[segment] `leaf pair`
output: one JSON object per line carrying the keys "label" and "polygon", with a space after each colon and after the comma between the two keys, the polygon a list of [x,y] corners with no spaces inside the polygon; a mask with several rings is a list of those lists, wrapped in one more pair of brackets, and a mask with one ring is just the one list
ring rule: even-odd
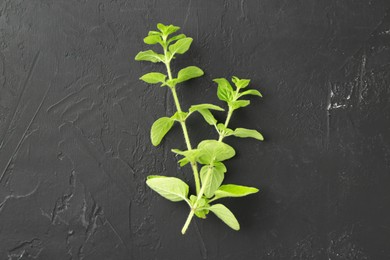
{"label": "leaf pair", "polygon": [[189,110],[190,113],[192,113],[196,111],[200,113],[207,123],[211,125],[216,125],[217,121],[213,115],[209,110],[224,111],[224,109],[218,106],[211,104],[199,104],[197,105],[192,105]]}
{"label": "leaf pair", "polygon": [[171,87],[176,85],[176,84],[184,82],[194,78],[202,76],[204,73],[201,69],[195,66],[190,66],[183,69],[178,72],[177,78],[172,79],[168,82],[166,81],[167,75],[158,72],[154,72],[148,73],[142,76],[140,79],[147,83],[152,84],[157,84],[161,83],[162,85],[160,86],[169,86]]}
{"label": "leaf pair", "polygon": [[[190,206],[194,206],[197,200],[197,196],[191,195],[190,200],[187,199],[189,190],[188,185],[178,178],[154,175],[148,177],[146,182],[149,187],[165,198],[173,202],[186,201]],[[198,203],[195,213],[199,218],[205,218],[209,211],[212,212],[226,224],[234,230],[239,230],[240,226],[233,213],[225,206],[221,204],[217,204],[210,206],[207,201],[208,200],[202,198]],[[245,196],[257,192],[258,190],[254,188],[235,185],[223,185],[218,191],[219,198],[226,197],[236,197]]]}
{"label": "leaf pair", "polygon": [[236,87],[235,91],[228,80],[224,78],[219,78],[212,80],[218,84],[217,95],[220,100],[227,102],[229,106],[231,106],[235,109],[246,106],[250,104],[250,100],[239,100],[237,99],[243,96],[248,95],[262,96],[260,92],[254,89],[245,91],[240,93],[240,90],[247,87],[251,81],[248,79],[240,79],[234,76],[233,75],[232,81]]}

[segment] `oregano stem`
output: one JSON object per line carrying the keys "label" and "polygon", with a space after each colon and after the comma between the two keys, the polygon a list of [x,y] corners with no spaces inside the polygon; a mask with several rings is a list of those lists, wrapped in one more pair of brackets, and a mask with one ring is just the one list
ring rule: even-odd
{"label": "oregano stem", "polygon": [[199,193],[198,192],[197,199],[193,205],[185,223],[181,231],[183,235],[184,235],[194,215],[195,211],[196,207],[197,209],[198,204],[204,193],[206,186],[208,183],[211,176],[213,166],[211,165],[210,164],[208,171],[207,171],[205,179]]}
{"label": "oregano stem", "polygon": [[195,210],[191,208],[191,210],[182,229],[181,232],[184,235],[189,226],[189,224],[190,224],[195,212]]}
{"label": "oregano stem", "polygon": [[[196,163],[191,163],[191,167],[192,169],[195,182],[196,192],[198,194],[200,190],[200,180],[199,175],[198,168]],[[192,148],[187,128],[185,121],[180,121],[183,133],[187,148],[187,150],[192,150]],[[183,113],[182,112],[181,106],[176,92],[176,87],[174,86],[170,88],[173,96],[176,109],[179,113]],[[166,68],[168,75],[169,80],[172,80],[172,74],[170,66],[170,63],[171,59],[168,59],[166,46],[164,46],[164,55],[166,60],[164,63],[166,66]]]}
{"label": "oregano stem", "polygon": [[[232,106],[229,104],[228,103],[229,108],[226,120],[224,124],[225,128],[227,128],[229,123],[234,110]],[[237,100],[239,96],[238,97],[239,92],[239,88],[237,88],[234,96],[233,101],[236,101]],[[219,133],[219,137],[218,141],[221,142],[222,142],[222,141],[225,136],[224,137],[223,133]]]}

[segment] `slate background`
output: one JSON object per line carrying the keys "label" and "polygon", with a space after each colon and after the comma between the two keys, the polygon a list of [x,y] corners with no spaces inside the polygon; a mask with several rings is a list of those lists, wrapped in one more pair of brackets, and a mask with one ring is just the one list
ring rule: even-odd
{"label": "slate background", "polygon": [[[303,1],[292,0],[230,1],[172,1],[0,0],[0,259],[303,259],[390,259],[390,21],[390,0]],[[175,128],[161,147],[153,148],[149,140],[149,128],[156,118],[174,113],[173,101],[166,89],[148,86],[137,79],[143,74],[163,67],[133,61],[137,52],[147,48],[141,40],[157,22],[172,23],[182,27],[182,32],[194,38],[194,44],[189,52],[175,61],[174,70],[196,64],[205,70],[205,76],[180,87],[179,94],[184,107],[205,101],[221,104],[216,97],[216,88],[210,79],[235,75],[252,78],[253,86],[264,94],[264,99],[253,99],[250,107],[235,114],[231,125],[259,129],[267,139],[264,143],[245,140],[226,139],[238,152],[238,157],[228,162],[227,182],[258,186],[262,192],[251,197],[226,201],[241,223],[242,230],[235,233],[213,216],[191,225],[187,235],[181,236],[180,230],[188,213],[184,203],[172,203],[158,197],[144,185],[147,174],[158,173],[192,180],[190,171],[180,172],[170,148],[184,148],[179,129]],[[216,134],[197,116],[189,121],[193,143]]]}

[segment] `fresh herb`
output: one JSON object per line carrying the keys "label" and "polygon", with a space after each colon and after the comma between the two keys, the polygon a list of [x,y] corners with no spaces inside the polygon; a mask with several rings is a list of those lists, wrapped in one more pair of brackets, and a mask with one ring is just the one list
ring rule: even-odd
{"label": "fresh herb", "polygon": [[[165,198],[173,202],[182,201],[186,202],[190,208],[190,212],[181,232],[185,233],[194,215],[205,220],[207,214],[211,211],[232,229],[236,230],[240,229],[239,223],[231,211],[222,204],[213,204],[219,199],[229,197],[243,197],[258,192],[257,188],[231,184],[221,185],[227,170],[223,162],[235,156],[235,150],[229,145],[223,142],[226,137],[233,136],[243,138],[250,137],[262,141],[263,137],[258,131],[250,129],[240,128],[233,129],[229,128],[229,123],[234,111],[249,105],[250,101],[243,98],[249,95],[262,96],[260,92],[254,89],[246,90],[251,80],[232,77],[233,88],[229,81],[224,78],[218,78],[213,80],[217,85],[217,95],[219,99],[227,104],[228,109],[225,123],[218,122],[211,111],[225,111],[222,107],[211,104],[201,104],[193,105],[186,111],[182,110],[176,90],[178,84],[201,76],[205,73],[197,66],[189,66],[178,71],[176,78],[171,72],[171,61],[178,55],[183,54],[189,50],[193,39],[183,34],[172,35],[181,28],[173,25],[164,25],[160,23],[157,26],[158,31],[150,31],[144,42],[150,45],[160,45],[163,50],[162,55],[152,50],[141,51],[136,55],[135,60],[140,61],[147,61],[155,63],[163,63],[166,68],[166,74],[158,72],[151,72],[143,75],[140,79],[149,84],[158,84],[162,87],[168,87],[172,93],[177,112],[169,117],[161,117],[154,122],[151,128],[151,141],[154,146],[158,146],[176,122],[180,124],[182,129],[187,150],[172,149],[172,152],[182,157],[178,162],[181,167],[189,164],[192,169],[196,188],[196,195],[190,195],[188,185],[178,178],[154,175],[148,176],[146,182],[149,187]],[[195,112],[199,113],[209,125],[214,127],[219,137],[215,140],[210,139],[201,141],[196,148],[192,146],[187,128],[186,121]]]}

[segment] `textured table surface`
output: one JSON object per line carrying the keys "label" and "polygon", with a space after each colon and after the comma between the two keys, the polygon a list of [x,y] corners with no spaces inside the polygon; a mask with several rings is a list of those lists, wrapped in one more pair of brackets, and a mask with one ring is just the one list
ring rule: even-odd
{"label": "textured table surface", "polygon": [[[0,259],[114,259],[156,259],[160,260],[205,259],[320,259],[375,260],[390,259],[390,0],[337,1],[259,0],[222,1],[82,0],[0,0]],[[238,157],[228,162],[227,182],[258,186],[262,192],[250,197],[225,201],[241,223],[241,232],[232,231],[214,216],[192,224],[184,237],[179,233],[189,211],[184,204],[167,202],[145,186],[145,176],[154,173],[191,179],[190,168],[180,171],[170,148],[185,148],[179,129],[175,128],[160,147],[154,148],[149,141],[149,128],[156,118],[175,113],[173,101],[166,88],[152,87],[137,80],[141,75],[152,70],[164,70],[161,66],[133,61],[137,52],[148,47],[141,40],[159,22],[181,26],[183,33],[194,38],[191,51],[174,61],[173,71],[188,65],[197,65],[205,71],[205,76],[187,83],[177,91],[185,109],[193,103],[210,102],[220,105],[212,78],[237,76],[252,79],[252,87],[261,91],[265,98],[252,100],[252,105],[234,115],[232,125],[259,129],[267,141],[225,139],[238,151]],[[197,116],[190,120],[190,135],[195,142],[207,137],[215,137],[214,131]]]}

